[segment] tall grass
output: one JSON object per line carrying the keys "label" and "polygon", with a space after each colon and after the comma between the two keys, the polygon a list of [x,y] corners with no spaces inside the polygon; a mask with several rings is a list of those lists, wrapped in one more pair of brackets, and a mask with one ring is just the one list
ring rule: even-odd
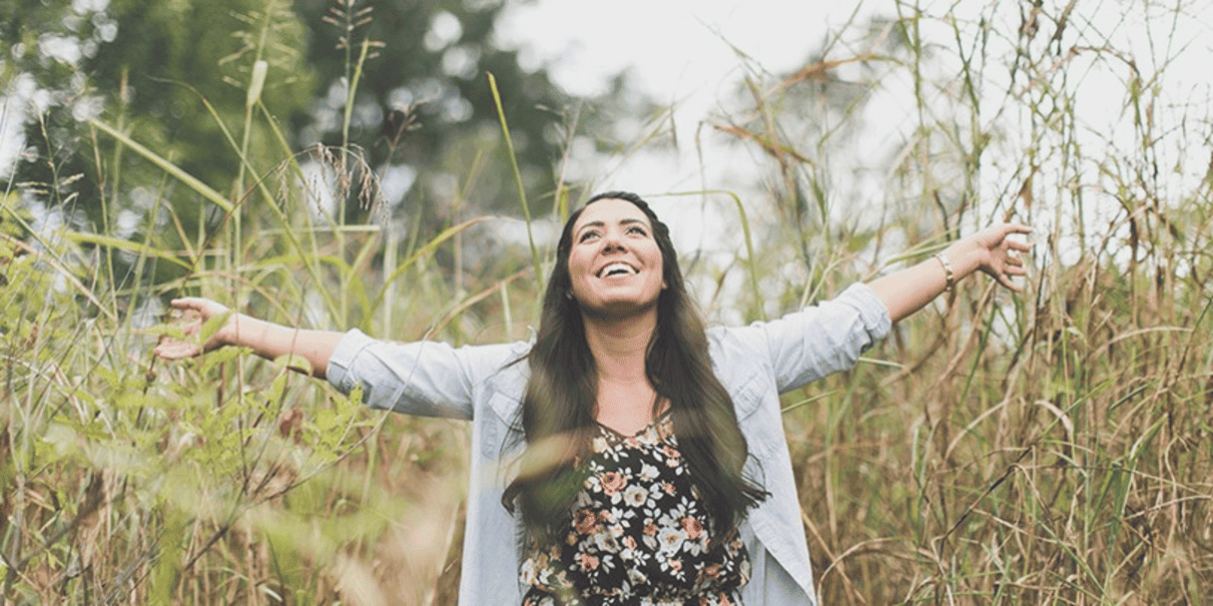
{"label": "tall grass", "polygon": [[[1041,48],[1049,27],[1098,35],[1066,7],[1026,7],[1021,31],[1004,23],[1006,8],[989,7],[981,25],[900,5],[901,14],[875,38],[904,42],[811,66],[788,81],[752,81],[751,105],[738,110],[720,130],[761,148],[770,158],[769,198],[749,200],[711,194],[737,204],[747,237],[738,254],[748,275],[735,303],[746,317],[769,316],[836,292],[850,282],[923,257],[962,233],[1008,216],[1035,224],[1035,267],[1023,295],[1012,296],[976,276],[900,327],[854,370],[787,395],[785,419],[823,604],[1201,604],[1210,602],[1213,567],[1213,345],[1210,338],[1210,179],[1166,179],[1172,148],[1184,144],[1185,174],[1209,156],[1207,108],[1165,105],[1153,87],[1167,75],[1125,72],[1132,155],[1088,151],[1078,102],[1079,76]],[[370,412],[322,384],[233,348],[176,365],[155,361],[149,347],[174,326],[146,318],[165,297],[199,293],[274,322],[329,329],[361,328],[382,338],[487,342],[521,338],[533,323],[540,251],[532,246],[452,279],[431,256],[469,244],[458,236],[494,217],[456,225],[432,237],[410,238],[377,223],[345,224],[346,213],[317,210],[318,198],[375,202],[374,176],[352,149],[291,150],[249,81],[249,110],[235,134],[258,126],[279,134],[266,145],[228,136],[245,169],[236,187],[198,182],[115,126],[98,121],[98,158],[127,154],[163,168],[162,200],[181,187],[218,208],[223,220],[210,233],[180,234],[184,249],[170,249],[152,233],[137,243],[101,234],[36,233],[18,195],[3,198],[0,244],[0,593],[6,603],[451,604],[456,594],[468,432],[464,423]],[[889,164],[880,221],[853,209],[833,169],[860,117],[859,102],[819,115],[821,74],[852,78],[873,94],[901,85],[910,92],[913,136]],[[107,274],[109,255],[125,255],[140,272],[162,263],[182,266],[181,278],[163,284]],[[1016,75],[997,107],[987,106],[999,70]],[[950,48],[927,40],[921,27],[952,30]],[[946,79],[931,69],[942,53],[960,67]],[[169,228],[183,224],[175,206],[156,208]],[[330,181],[309,180],[300,165],[321,164]],[[1109,44],[1094,54],[1108,64],[1125,57]],[[1176,137],[1176,121],[1205,139]],[[1031,19],[1049,26],[1029,36]]]}
{"label": "tall grass", "polygon": [[[822,601],[828,604],[1201,604],[1213,601],[1213,341],[1210,337],[1210,202],[1208,89],[1178,99],[1170,83],[1185,76],[1169,67],[1187,56],[1175,22],[1201,6],[1182,4],[1146,16],[1156,55],[1133,55],[1115,27],[1068,6],[991,4],[969,14],[933,14],[916,4],[898,3],[898,17],[866,37],[843,31],[833,43],[847,49],[782,81],[751,81],[751,103],[718,128],[766,152],[773,176],[768,214],[782,218],[774,232],[807,251],[797,278],[771,290],[829,292],[899,261],[919,261],[958,235],[1008,218],[1036,225],[1033,271],[1022,296],[1014,296],[977,277],[903,325],[857,369],[789,395],[786,418]],[[853,198],[839,179],[849,128],[882,96],[898,99],[905,118],[884,125],[905,132],[905,143],[888,164],[862,166],[886,175],[884,200]],[[1123,103],[1110,125],[1093,116],[1086,88],[1111,73],[1121,87],[1098,89]],[[769,256],[786,264],[790,246]]]}
{"label": "tall grass", "polygon": [[[20,196],[6,196],[0,213],[0,337],[0,428],[0,601],[13,604],[96,603],[360,603],[446,603],[458,576],[447,563],[460,532],[460,501],[466,489],[466,429],[461,423],[396,417],[364,410],[356,393],[348,398],[288,370],[295,360],[262,361],[237,348],[175,365],[153,359],[149,348],[160,334],[180,336],[179,327],[155,320],[169,296],[202,295],[283,324],[343,330],[355,326],[387,338],[498,341],[517,337],[492,320],[503,308],[528,309],[536,294],[526,285],[503,288],[526,262],[525,256],[491,265],[453,294],[449,278],[427,258],[477,221],[466,222],[419,242],[385,231],[386,224],[346,224],[345,200],[373,209],[380,203],[374,175],[355,148],[290,150],[278,124],[260,103],[259,90],[279,76],[253,49],[244,124],[232,125],[212,110],[227,139],[242,168],[233,184],[205,184],[105,120],[95,120],[98,175],[135,158],[166,171],[153,196],[162,201],[145,220],[145,236],[133,242],[105,233],[37,232]],[[210,206],[197,221],[186,221],[167,200],[180,199],[182,190]],[[156,264],[171,264],[181,277],[164,284],[146,279]],[[109,258],[124,255],[135,276],[114,276]],[[364,43],[350,66],[354,84],[373,43]],[[166,226],[184,245],[170,248],[156,226]],[[103,200],[105,216],[116,216],[115,196]],[[260,27],[269,28],[275,6],[269,4]],[[212,227],[188,234],[180,226],[193,223]],[[340,6],[362,19],[352,1]],[[396,257],[384,260],[385,239]],[[250,139],[254,129],[273,136]]]}

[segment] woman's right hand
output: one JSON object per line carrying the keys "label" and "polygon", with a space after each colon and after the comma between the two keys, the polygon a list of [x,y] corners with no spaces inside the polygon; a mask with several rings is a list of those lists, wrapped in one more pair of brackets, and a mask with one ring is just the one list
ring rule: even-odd
{"label": "woman's right hand", "polygon": [[[222,327],[200,346],[195,339],[178,339],[166,336],[162,337],[152,352],[157,356],[167,360],[176,360],[195,356],[234,343],[237,314],[231,313]],[[203,298],[187,297],[172,300],[170,304],[173,308],[181,311],[187,323],[183,326],[186,337],[195,337],[206,322],[213,318],[230,312],[229,308],[217,302]]]}

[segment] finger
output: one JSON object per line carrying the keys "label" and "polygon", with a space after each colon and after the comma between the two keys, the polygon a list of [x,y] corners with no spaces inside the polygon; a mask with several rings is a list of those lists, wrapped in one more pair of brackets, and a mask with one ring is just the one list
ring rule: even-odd
{"label": "finger", "polygon": [[1005,234],[1016,233],[1025,234],[1033,232],[1033,228],[1025,224],[1019,223],[1006,223],[1001,226]]}
{"label": "finger", "polygon": [[1032,244],[1030,241],[1026,242],[1013,240],[1006,240],[1006,243],[1009,248],[1019,252],[1030,252],[1032,248]]}
{"label": "finger", "polygon": [[174,308],[183,310],[188,309],[199,309],[202,305],[202,299],[194,297],[184,297],[182,298],[176,298],[170,301],[170,305]]}
{"label": "finger", "polygon": [[196,337],[201,330],[203,323],[202,319],[198,318],[193,318],[193,319],[181,325],[181,328],[187,337]]}
{"label": "finger", "polygon": [[175,340],[170,340],[157,345],[152,352],[157,356],[167,360],[177,360],[198,355],[200,351],[196,345]]}
{"label": "finger", "polygon": [[187,318],[196,318],[200,316],[205,316],[204,310],[201,304],[195,300],[187,299],[175,299],[169,303],[173,309],[178,312],[178,317]]}
{"label": "finger", "polygon": [[215,314],[228,308],[210,299],[199,297],[184,297],[173,299],[169,304],[177,309],[188,311],[192,310],[204,314]]}
{"label": "finger", "polygon": [[1013,282],[1005,275],[999,275],[997,279],[1000,284],[1005,287],[1017,293],[1022,291],[1022,286],[1019,285]]}
{"label": "finger", "polygon": [[1021,250],[1025,251],[1030,249],[1031,245],[1030,241],[1025,242],[1010,238],[1014,235],[1024,235],[1032,233],[1033,229],[1027,225],[1016,223],[1005,223],[990,228],[996,239],[993,241],[1010,246],[1014,246],[1017,250]]}

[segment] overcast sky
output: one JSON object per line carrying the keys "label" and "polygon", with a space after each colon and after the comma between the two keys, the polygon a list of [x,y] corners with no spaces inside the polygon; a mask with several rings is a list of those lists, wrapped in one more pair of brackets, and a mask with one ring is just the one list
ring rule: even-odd
{"label": "overcast sky", "polygon": [[[786,73],[803,66],[810,52],[842,31],[855,40],[872,15],[896,15],[897,4],[893,0],[812,2],[805,0],[619,0],[593,3],[564,0],[509,2],[496,30],[497,44],[519,48],[523,65],[547,67],[554,80],[571,94],[601,93],[608,77],[626,69],[632,72],[632,82],[658,102],[673,107],[680,141],[692,141],[699,124],[720,117],[720,105],[730,99],[747,66],[760,66],[772,73]],[[1208,138],[1208,105],[1213,67],[1213,0],[1174,0],[1166,3],[1095,0],[1076,3],[1065,44],[1095,47],[1108,46],[1129,53],[1146,79],[1164,73],[1161,113],[1182,106],[1193,106],[1183,127]],[[755,181],[753,171],[762,160],[761,153],[743,157],[709,146],[726,137],[715,136],[706,150],[683,144],[682,154],[644,151],[634,156],[581,165],[580,179],[592,179],[599,188],[622,188],[645,192],[666,192],[725,187]],[[1059,65],[1077,92],[1078,114],[1089,123],[1092,135],[1105,136],[1124,127],[1126,106],[1125,66],[1105,53],[1100,61],[1088,61],[1100,53],[1089,52]],[[850,162],[863,163],[903,144],[917,127],[911,81],[881,80],[881,93],[867,103],[869,133]],[[945,48],[942,70],[957,46],[942,15],[949,13],[974,24],[980,16],[995,15],[990,50],[1006,54],[1020,23],[1020,3],[1010,0],[965,3],[922,0],[914,4],[932,17],[919,21],[924,36]],[[8,92],[0,121],[0,165],[10,165],[18,152],[14,135],[24,114],[10,99],[27,97],[34,82],[20,79],[5,84]],[[982,74],[990,91],[1005,90],[996,69]],[[829,58],[842,60],[864,49],[836,45]],[[1055,16],[1068,1],[1051,0],[1045,12]],[[995,95],[988,101],[996,112],[1006,100]],[[1047,20],[1041,27],[1046,33],[1055,29]]]}
{"label": "overcast sky", "polygon": [[[555,81],[574,94],[602,92],[605,78],[623,69],[633,70],[634,82],[659,102],[675,107],[680,142],[691,138],[698,123],[710,120],[744,73],[739,52],[775,74],[803,67],[808,56],[828,35],[858,38],[866,21],[874,15],[896,16],[897,4],[891,0],[818,2],[778,0],[620,0],[608,3],[539,0],[511,5],[498,24],[498,40],[521,49],[524,64],[547,66]],[[1050,78],[1069,92],[1085,156],[1098,158],[1103,148],[1109,156],[1135,154],[1128,81],[1133,68],[1156,90],[1152,101],[1162,135],[1160,157],[1168,166],[1185,161],[1175,155],[1199,147],[1202,135],[1208,150],[1213,53],[1213,0],[1145,2],[1047,0],[1035,48],[1041,49],[1057,27],[1051,20],[1068,4],[1074,5],[1063,40],[1066,49],[1078,47],[1080,51],[1056,61],[1063,78]],[[1014,141],[1032,122],[1021,72],[1015,88],[1008,83],[1024,4],[1011,0],[963,3],[925,0],[902,7],[907,16],[918,6],[929,17],[918,22],[924,38],[943,49],[932,59],[943,76],[958,74],[957,40],[947,13],[968,28],[964,44],[972,44],[979,20],[987,19],[990,33],[984,50],[996,60],[982,72],[982,116],[1010,133],[1010,166],[1021,160],[1014,150],[1033,147],[1031,140]],[[643,153],[593,168],[598,190],[617,187],[645,192],[665,192],[736,186],[763,160],[754,153],[749,159],[714,148],[702,156],[694,146],[684,144],[681,155]],[[913,139],[918,126],[913,85],[903,69],[880,81],[881,89],[866,105],[867,132],[848,161],[858,166],[884,156]],[[1004,193],[1009,177],[989,170],[994,175],[983,194]],[[829,59],[845,59],[863,49],[835,46]],[[1204,162],[1186,162],[1187,179],[1198,177]],[[884,185],[878,177],[856,187],[870,187],[874,197]],[[1008,90],[1015,89],[1022,98],[1008,101]]]}
{"label": "overcast sky", "polygon": [[[591,95],[605,92],[609,77],[629,69],[631,82],[657,102],[673,108],[682,141],[689,141],[700,122],[719,114],[718,105],[731,96],[745,74],[743,63],[760,66],[773,73],[785,73],[803,67],[811,51],[820,47],[827,34],[841,30],[850,18],[861,24],[872,14],[873,3],[770,0],[622,0],[604,3],[541,0],[510,5],[497,24],[498,43],[521,48],[520,59],[524,66],[546,66],[555,82],[574,95]],[[622,158],[595,176],[604,186],[645,191],[673,191],[700,188],[699,159],[642,153],[627,162]],[[716,166],[725,182],[736,167],[724,162]]]}
{"label": "overcast sky", "polygon": [[534,66],[546,63],[555,79],[572,94],[604,93],[604,79],[625,68],[634,70],[641,86],[660,97],[680,97],[696,90],[711,89],[737,74],[738,59],[730,44],[774,71],[787,71],[801,66],[811,49],[818,45],[829,30],[840,28],[857,8],[862,15],[871,12],[864,4],[852,2],[791,2],[787,0],[621,0],[599,3],[542,0],[511,5],[497,25],[500,41],[524,48],[523,60]]}

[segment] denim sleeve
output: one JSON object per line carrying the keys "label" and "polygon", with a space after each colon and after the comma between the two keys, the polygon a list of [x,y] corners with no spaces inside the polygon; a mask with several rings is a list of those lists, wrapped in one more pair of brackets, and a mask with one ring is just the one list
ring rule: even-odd
{"label": "denim sleeve", "polygon": [[517,344],[455,347],[445,343],[430,341],[403,343],[376,340],[355,329],[343,335],[330,359],[326,374],[328,381],[342,393],[349,393],[360,385],[363,391],[363,402],[370,407],[423,416],[469,419],[473,417],[477,390],[482,383],[526,351]]}
{"label": "denim sleeve", "polygon": [[889,333],[891,324],[887,308],[871,288],[864,284],[858,283],[849,287],[837,297],[786,315],[778,319],[731,330],[735,343],[768,360],[780,393],[793,389],[833,373],[851,368],[863,352]]}

